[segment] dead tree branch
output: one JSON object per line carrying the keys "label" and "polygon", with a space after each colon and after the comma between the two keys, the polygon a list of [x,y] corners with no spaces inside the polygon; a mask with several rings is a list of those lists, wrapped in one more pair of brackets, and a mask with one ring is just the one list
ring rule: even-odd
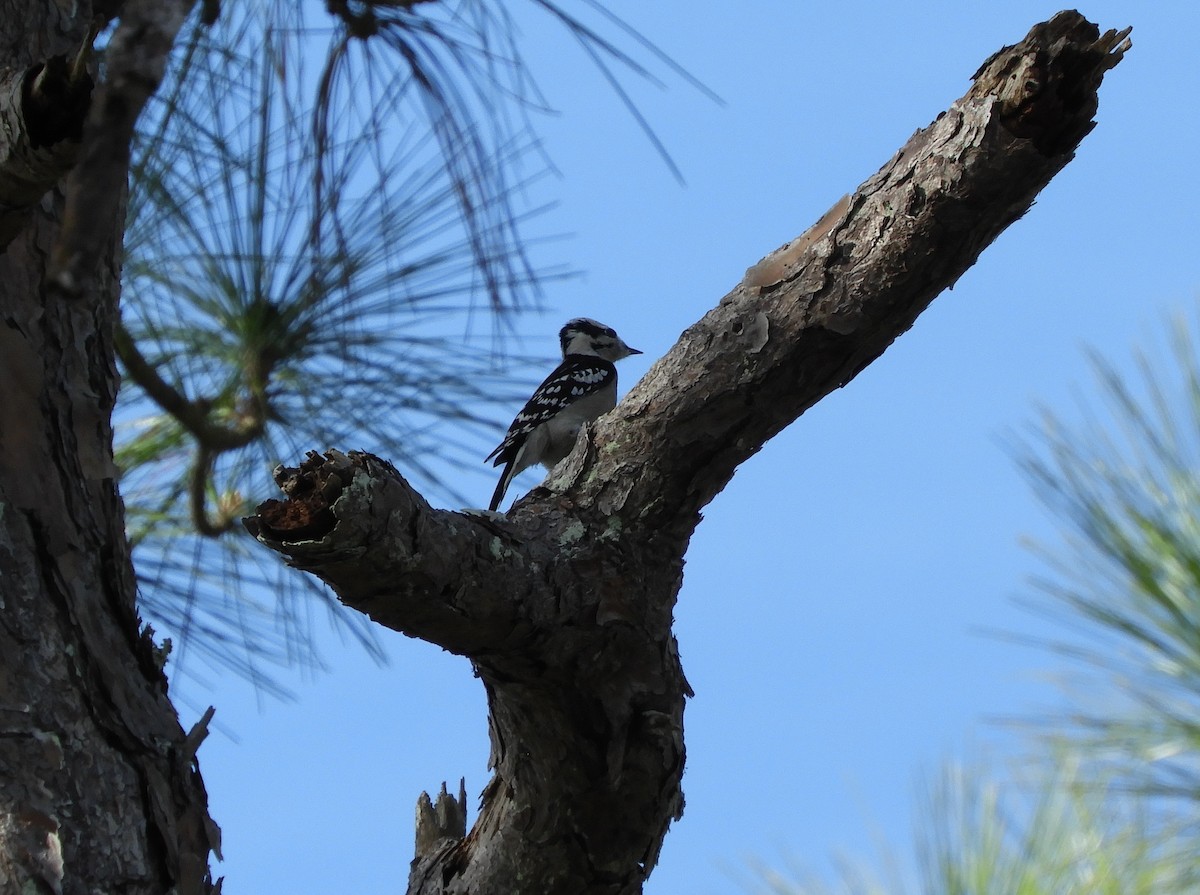
{"label": "dead tree branch", "polygon": [[637,893],[655,863],[668,825],[682,813],[684,679],[670,625],[686,547],[702,508],[727,484],[736,467],[821,398],[850,381],[903,333],[938,294],[950,287],[997,235],[1022,216],[1092,128],[1100,81],[1129,48],[1128,31],[1102,34],[1075,12],[1061,13],[983,64],[967,94],[911,140],[878,172],[804,234],[763,259],[655,365],[617,408],[580,436],[572,455],[501,520],[432,509],[386,462],[365,454],[311,454],[302,467],[278,472],[287,500],[266,503],[246,523],[259,540],[329,583],[344,602],[385,625],[468,656],[487,690],[494,776],[485,789],[479,819],[463,838],[432,837],[413,866],[409,893]]}

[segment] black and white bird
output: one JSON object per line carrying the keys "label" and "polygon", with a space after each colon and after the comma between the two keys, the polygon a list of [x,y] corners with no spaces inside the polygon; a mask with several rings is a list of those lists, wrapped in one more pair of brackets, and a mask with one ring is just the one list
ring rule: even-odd
{"label": "black and white bird", "polygon": [[539,463],[550,469],[571,452],[577,435],[582,426],[615,407],[617,378],[614,362],[642,352],[627,345],[613,329],[589,318],[570,319],[559,332],[563,361],[536,390],[511,424],[503,441],[486,459],[495,458],[493,466],[505,466],[488,509],[497,510],[513,478],[523,470]]}

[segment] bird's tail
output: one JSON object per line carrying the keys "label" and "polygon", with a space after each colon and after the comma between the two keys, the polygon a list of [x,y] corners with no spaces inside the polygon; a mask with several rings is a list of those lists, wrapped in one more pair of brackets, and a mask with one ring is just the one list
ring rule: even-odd
{"label": "bird's tail", "polygon": [[489,511],[496,512],[515,474],[515,459],[509,461],[505,466],[490,503]]}

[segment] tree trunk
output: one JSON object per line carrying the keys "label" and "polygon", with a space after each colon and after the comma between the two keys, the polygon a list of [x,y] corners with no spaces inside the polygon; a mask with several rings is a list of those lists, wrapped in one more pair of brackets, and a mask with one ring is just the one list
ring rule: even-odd
{"label": "tree trunk", "polygon": [[[6,247],[0,260],[0,446],[0,858],[0,891],[62,893],[199,893],[209,891],[208,853],[217,840],[194,757],[205,726],[186,736],[168,699],[161,661],[149,631],[140,631],[134,605],[135,587],[113,461],[110,416],[117,389],[112,340],[117,298],[123,192],[131,124],[154,85],[187,4],[129,3],[110,45],[107,83],[94,91],[77,52],[90,42],[90,4],[77,4],[78,19],[63,18],[69,4],[7,1],[0,10],[0,45],[7,48],[0,75],[0,239]],[[72,200],[57,187],[74,165]]]}
{"label": "tree trunk", "polygon": [[329,451],[277,476],[288,500],[266,502],[246,525],[261,541],[330,584],[343,602],[387,626],[468,657],[488,693],[492,778],[484,790],[481,812],[469,835],[464,828],[465,805],[443,793],[436,808],[422,795],[409,895],[511,893],[621,895],[640,892],[671,822],[682,815],[683,709],[688,690],[670,628],[686,547],[704,505],[728,483],[737,465],[826,394],[844,385],[887,348],[1004,228],[1021,217],[1091,128],[1100,80],[1129,47],[1124,33],[1100,32],[1076,13],[1062,13],[985,62],[968,94],[912,139],[877,173],[804,235],[767,256],[660,360],[617,408],[581,435],[572,454],[504,518],[433,510],[384,460]]}

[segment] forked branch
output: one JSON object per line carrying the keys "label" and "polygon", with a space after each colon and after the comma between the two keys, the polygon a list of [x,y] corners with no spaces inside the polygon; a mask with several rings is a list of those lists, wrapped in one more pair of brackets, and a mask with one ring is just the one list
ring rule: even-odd
{"label": "forked branch", "polygon": [[465,837],[429,836],[410,877],[409,894],[498,892],[627,895],[641,891],[671,821],[682,813],[684,679],[670,627],[687,543],[703,506],[726,485],[738,465],[825,395],[847,383],[883,352],[1001,231],[1022,216],[1092,128],[1100,81],[1129,47],[1127,31],[1102,34],[1076,13],[1066,11],[987,60],[966,95],[914,137],[880,170],[800,237],[767,256],[659,361],[618,407],[581,435],[572,454],[504,518],[433,510],[388,464],[368,455],[328,453],[278,475],[288,500],[265,503],[246,524],[259,540],[330,583],[343,601],[388,626],[469,656],[488,693],[493,775],[478,819]]}

